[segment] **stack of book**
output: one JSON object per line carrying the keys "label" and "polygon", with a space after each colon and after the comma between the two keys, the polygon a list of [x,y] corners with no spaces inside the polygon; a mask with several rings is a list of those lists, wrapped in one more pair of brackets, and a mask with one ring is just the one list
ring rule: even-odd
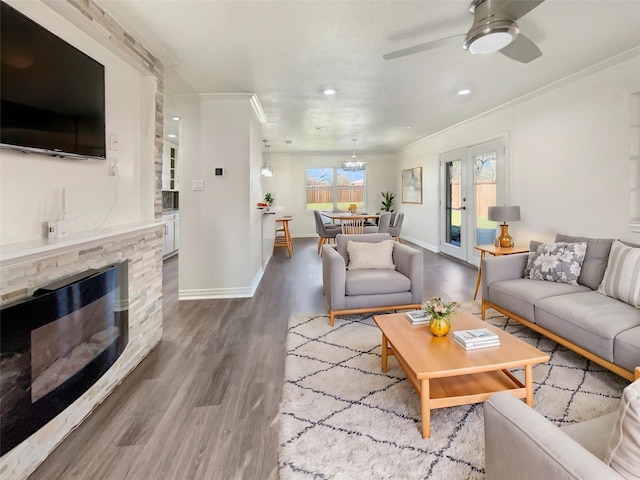
{"label": "stack of book", "polygon": [[466,350],[478,349],[487,347],[500,346],[500,341],[498,335],[486,328],[479,328],[481,329],[462,330],[453,332],[453,338],[455,342]]}
{"label": "stack of book", "polygon": [[410,311],[405,313],[406,318],[413,324],[415,325],[428,324],[431,318],[431,316],[427,314],[424,310],[416,310],[414,311]]}

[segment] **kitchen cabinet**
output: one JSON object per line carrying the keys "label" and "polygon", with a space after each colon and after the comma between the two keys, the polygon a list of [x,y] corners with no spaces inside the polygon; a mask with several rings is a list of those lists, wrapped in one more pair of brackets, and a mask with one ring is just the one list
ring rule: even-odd
{"label": "kitchen cabinet", "polygon": [[179,180],[177,167],[178,157],[178,146],[169,142],[164,142],[163,152],[162,173],[161,180],[162,178],[162,190],[167,191],[179,191]]}
{"label": "kitchen cabinet", "polygon": [[172,212],[170,213],[163,213],[164,230],[163,239],[163,257],[171,255],[177,252],[179,247],[179,213]]}

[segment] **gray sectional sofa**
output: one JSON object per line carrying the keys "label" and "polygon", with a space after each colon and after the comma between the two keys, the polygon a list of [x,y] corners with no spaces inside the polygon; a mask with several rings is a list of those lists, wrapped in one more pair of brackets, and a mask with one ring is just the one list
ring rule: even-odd
{"label": "gray sectional sofa", "polygon": [[[596,239],[558,235],[555,242],[586,242],[586,252],[576,284],[563,283],[525,278],[524,274],[530,253],[485,258],[482,263],[482,315],[484,319],[487,308],[492,308],[542,334],[629,380],[634,380],[634,368],[640,365],[640,308],[599,292],[598,287],[604,279],[613,239]],[[640,272],[633,271],[631,275],[637,283]]]}

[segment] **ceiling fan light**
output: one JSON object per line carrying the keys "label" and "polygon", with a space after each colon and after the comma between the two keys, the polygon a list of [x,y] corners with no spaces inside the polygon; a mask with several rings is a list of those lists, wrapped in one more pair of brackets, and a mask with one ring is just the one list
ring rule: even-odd
{"label": "ceiling fan light", "polygon": [[487,54],[497,52],[511,43],[516,39],[519,33],[519,29],[516,23],[511,20],[495,20],[490,22],[480,24],[472,28],[467,35],[463,47],[468,50],[473,54]]}

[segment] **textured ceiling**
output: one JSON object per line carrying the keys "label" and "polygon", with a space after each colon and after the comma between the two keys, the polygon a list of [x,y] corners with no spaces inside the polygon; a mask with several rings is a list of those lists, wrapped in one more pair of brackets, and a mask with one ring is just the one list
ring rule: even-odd
{"label": "textured ceiling", "polygon": [[[353,148],[352,138],[358,138],[357,151],[389,152],[520,97],[640,45],[640,0],[571,1],[548,0],[518,21],[522,32],[539,46],[544,55],[528,64],[521,64],[501,54],[473,55],[459,47],[446,47],[392,60],[383,60],[384,53],[468,31],[473,19],[466,1],[283,1],[97,0],[98,4],[153,51],[165,63],[166,132],[177,132],[177,124],[169,119],[174,107],[173,93],[257,93],[269,121],[262,128],[274,152],[347,152]],[[321,93],[327,86],[338,90],[336,96],[327,97]],[[455,95],[460,88],[470,88],[473,92],[464,98]]]}

